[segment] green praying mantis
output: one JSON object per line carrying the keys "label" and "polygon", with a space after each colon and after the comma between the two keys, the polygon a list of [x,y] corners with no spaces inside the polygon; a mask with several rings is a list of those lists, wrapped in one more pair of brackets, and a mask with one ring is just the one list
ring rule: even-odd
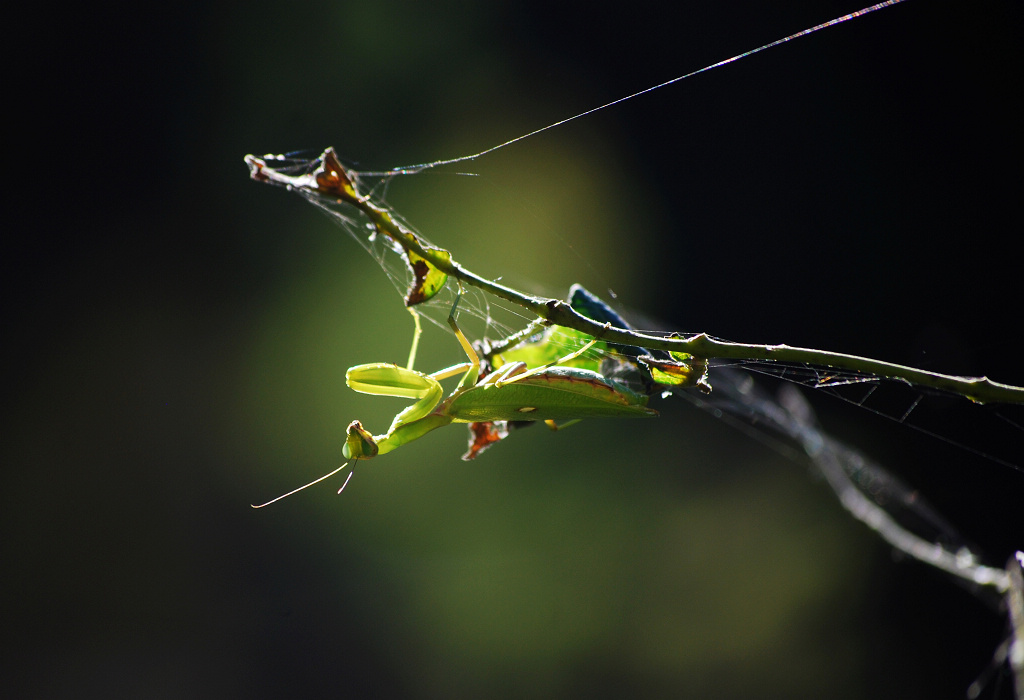
{"label": "green praying mantis", "polygon": [[[356,419],[348,426],[343,452],[346,460],[367,460],[417,440],[433,430],[455,423],[469,424],[469,448],[462,459],[470,460],[506,436],[508,423],[542,421],[555,431],[589,417],[656,417],[657,411],[647,406],[649,397],[600,372],[600,361],[584,357],[592,347],[615,352],[641,371],[648,386],[658,385],[691,386],[710,392],[706,379],[707,365],[698,359],[676,353],[667,358],[657,358],[641,348],[609,345],[579,332],[561,328],[562,342],[553,342],[551,327],[534,341],[539,323],[494,345],[485,355],[496,368],[483,375],[480,355],[458,325],[457,314],[461,288],[448,314],[448,323],[469,360],[429,374],[412,369],[421,329],[415,310],[416,328],[407,368],[388,363],[369,363],[348,368],[345,383],[359,393],[415,399],[414,403],[397,414],[386,434],[373,435]],[[600,299],[576,284],[570,292],[570,304],[581,313],[602,323],[622,325],[626,323]],[[343,466],[294,491],[255,507],[263,507],[327,478],[349,465],[347,461]],[[461,381],[446,398],[440,381],[462,374]],[[581,346],[563,355],[566,338]]]}
{"label": "green praying mantis", "polygon": [[[513,421],[542,421],[556,429],[585,418],[602,417],[653,417],[657,411],[647,407],[648,397],[591,369],[569,365],[600,341],[591,339],[575,351],[531,368],[522,360],[508,361],[481,378],[481,358],[457,324],[456,313],[459,301],[458,296],[448,316],[448,322],[469,361],[429,374],[391,364],[373,363],[352,367],[347,371],[346,382],[353,390],[366,394],[412,398],[418,401],[397,414],[386,434],[373,436],[356,420],[349,425],[344,451],[346,459],[368,459],[391,451],[415,440],[435,429],[457,422],[471,424],[470,450],[465,458],[474,458],[487,445],[496,441],[495,423]],[[463,376],[455,390],[444,399],[440,380],[459,375]],[[537,346],[546,349],[549,344],[542,340]]]}

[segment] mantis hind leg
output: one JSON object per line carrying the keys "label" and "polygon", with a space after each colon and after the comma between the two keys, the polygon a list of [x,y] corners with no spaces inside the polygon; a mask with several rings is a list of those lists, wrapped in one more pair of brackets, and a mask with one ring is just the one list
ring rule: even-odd
{"label": "mantis hind leg", "polygon": [[554,420],[544,420],[545,425],[552,431],[558,431],[567,428],[580,422],[583,419],[575,419],[567,421],[561,424],[557,424]]}
{"label": "mantis hind leg", "polygon": [[553,362],[548,363],[520,373],[516,373],[507,378],[500,378],[494,382],[495,386],[499,388],[501,387],[541,373],[550,368],[570,361],[580,356],[599,341],[595,338],[577,350],[564,356]]}

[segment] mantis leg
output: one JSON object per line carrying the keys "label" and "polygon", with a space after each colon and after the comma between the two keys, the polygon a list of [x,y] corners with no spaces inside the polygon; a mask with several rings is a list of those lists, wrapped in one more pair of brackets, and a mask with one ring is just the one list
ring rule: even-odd
{"label": "mantis leg", "polygon": [[440,414],[431,414],[413,422],[402,425],[384,435],[374,436],[364,429],[359,421],[354,421],[349,425],[343,453],[346,459],[369,459],[378,455],[387,453],[405,444],[409,443],[438,428],[450,424],[453,418]]}
{"label": "mantis leg", "polygon": [[448,322],[467,356],[470,362],[470,366],[458,387],[459,389],[471,387],[477,382],[479,376],[480,364],[480,358],[458,325],[456,318],[456,312],[463,290],[460,282],[458,289],[457,295],[449,314]]}
{"label": "mantis leg", "polygon": [[415,403],[405,409],[396,416],[388,432],[388,435],[401,426],[418,420],[430,414],[440,401],[443,395],[443,390],[437,379],[419,372],[385,363],[373,363],[349,368],[346,374],[346,384],[355,391],[366,394],[399,397],[416,399]]}
{"label": "mantis leg", "polygon": [[407,307],[407,309],[412,316],[414,321],[414,335],[406,368],[413,370],[418,348],[418,345],[422,331],[420,319],[418,312],[412,307]]}
{"label": "mantis leg", "polygon": [[570,361],[580,356],[598,342],[596,338],[577,350],[557,360],[526,371],[521,373],[513,374],[513,376],[506,378],[502,377],[494,382],[495,386],[499,388],[504,386],[541,373],[550,368]]}
{"label": "mantis leg", "polygon": [[567,428],[580,422],[583,419],[573,419],[561,424],[557,424],[554,420],[545,420],[544,422],[548,428],[554,431],[558,431]]}
{"label": "mantis leg", "polygon": [[345,380],[351,388],[361,393],[411,398],[417,399],[415,403],[397,414],[385,435],[374,436],[364,429],[359,421],[354,421],[349,425],[343,453],[346,459],[368,459],[416,439],[431,430],[451,422],[451,417],[432,413],[443,396],[443,389],[436,378],[412,370],[384,363],[377,363],[349,368]]}

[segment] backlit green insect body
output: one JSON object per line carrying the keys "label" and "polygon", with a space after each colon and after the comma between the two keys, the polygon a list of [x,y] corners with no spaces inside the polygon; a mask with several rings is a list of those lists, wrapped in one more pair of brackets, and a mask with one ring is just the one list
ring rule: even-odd
{"label": "backlit green insect body", "polygon": [[349,427],[344,452],[346,459],[365,459],[388,452],[450,423],[492,423],[500,421],[575,421],[585,418],[606,417],[653,417],[658,413],[646,406],[648,398],[593,371],[568,367],[547,367],[530,375],[525,364],[517,362],[505,365],[498,371],[467,388],[458,388],[447,399],[440,401],[443,391],[438,380],[459,371],[467,371],[467,378],[475,378],[476,367],[462,365],[431,375],[388,364],[378,363],[353,367],[347,374],[347,382],[351,388],[364,393],[419,398],[416,403],[399,413],[386,434],[373,436],[356,420]]}
{"label": "backlit green insect body", "polygon": [[[385,363],[373,363],[350,368],[345,377],[349,387],[361,393],[409,398],[416,401],[397,415],[387,433],[375,436],[365,430],[358,420],[349,425],[343,451],[346,459],[368,459],[413,441],[431,431],[454,422],[469,423],[471,431],[470,449],[465,458],[470,459],[504,436],[507,422],[544,421],[552,428],[558,429],[557,421],[572,423],[585,418],[604,417],[656,417],[657,412],[647,407],[648,398],[592,370],[564,365],[576,359],[598,341],[594,340],[553,362],[530,368],[522,361],[507,362],[483,379],[479,378],[481,365],[479,356],[459,328],[455,318],[458,298],[449,315],[449,323],[470,361],[428,375],[412,369]],[[439,380],[462,374],[462,380],[454,392],[446,399]]]}
{"label": "backlit green insect body", "polygon": [[655,416],[658,412],[646,407],[648,397],[635,392],[592,371],[569,367],[551,367],[540,373],[509,384],[498,386],[493,382],[484,381],[471,388],[456,393],[444,402],[442,410],[457,421],[469,422],[503,420],[553,420],[558,421],[600,417]]}

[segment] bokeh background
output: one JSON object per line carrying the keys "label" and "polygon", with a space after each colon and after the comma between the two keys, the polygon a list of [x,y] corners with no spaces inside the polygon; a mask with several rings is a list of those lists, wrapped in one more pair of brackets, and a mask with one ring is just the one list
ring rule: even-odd
{"label": "bokeh background", "polygon": [[[463,429],[446,429],[360,469],[342,497],[324,485],[258,512],[248,508],[339,465],[345,425],[354,418],[381,432],[402,403],[348,391],[343,372],[354,363],[404,359],[412,327],[382,271],[337,227],[298,198],[248,181],[242,155],[333,147],[356,168],[374,169],[463,155],[859,8],[852,2],[629,3],[374,2],[179,3],[174,6],[83,8],[9,25],[9,144],[4,293],[2,676],[5,697],[284,697],[384,695],[411,697],[961,697],[1002,639],[1003,619],[951,581],[914,563],[894,561],[889,549],[845,514],[810,470],[679,401],[661,402],[659,421],[590,421],[563,433],[522,431],[475,462],[462,463]],[[728,339],[821,347],[1024,384],[1020,358],[1022,13],[1018,2],[909,2],[577,121],[455,169],[393,181],[387,200],[422,232],[476,272],[557,297],[574,281],[674,329],[705,331]],[[827,397],[810,396],[825,427],[906,478],[998,563],[1024,544],[1024,474],[977,454],[979,450],[1024,465],[1020,435],[982,408],[954,439],[970,451]],[[452,338],[430,329],[421,346],[422,368],[459,361]]]}

